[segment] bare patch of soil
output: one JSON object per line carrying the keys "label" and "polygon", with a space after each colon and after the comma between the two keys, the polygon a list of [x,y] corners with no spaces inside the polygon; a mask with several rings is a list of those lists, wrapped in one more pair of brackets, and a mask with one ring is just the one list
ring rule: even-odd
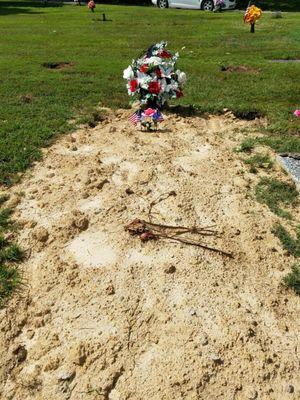
{"label": "bare patch of soil", "polygon": [[[111,113],[93,129],[84,127],[44,150],[44,157],[11,192],[13,198],[23,192],[14,216],[23,227],[20,233],[20,246],[33,251],[23,266],[25,287],[0,314],[0,392],[3,399],[26,400],[86,400],[90,399],[129,400],[172,400],[177,399],[202,400],[243,400],[248,399],[277,400],[300,399],[299,369],[299,339],[300,335],[299,298],[282,285],[282,278],[290,269],[295,260],[285,252],[271,230],[278,218],[265,206],[254,201],[253,192],[262,172],[255,175],[249,174],[240,156],[232,151],[244,137],[242,130],[252,128],[256,136],[259,129],[258,121],[240,121],[230,114],[204,118],[168,115],[160,131],[154,133],[140,132],[127,121],[131,110]],[[162,194],[171,191],[176,193],[155,205],[152,210],[153,222],[178,226],[215,226],[221,235],[206,238],[208,244],[233,254],[233,258],[193,246],[161,240],[143,242],[123,229],[135,218],[147,219],[150,204]],[[279,167],[274,172],[282,179],[288,179]]]}
{"label": "bare patch of soil", "polygon": [[31,93],[27,93],[29,94],[21,95],[19,98],[21,102],[26,103],[31,103],[33,100],[33,95]]}
{"label": "bare patch of soil", "polygon": [[48,69],[56,70],[60,70],[72,68],[74,65],[74,63],[72,62],[46,62],[42,64],[42,66]]}
{"label": "bare patch of soil", "polygon": [[222,72],[226,72],[233,73],[231,72],[244,73],[251,73],[258,74],[260,71],[260,69],[243,65],[238,65],[236,66],[221,66],[220,69]]}

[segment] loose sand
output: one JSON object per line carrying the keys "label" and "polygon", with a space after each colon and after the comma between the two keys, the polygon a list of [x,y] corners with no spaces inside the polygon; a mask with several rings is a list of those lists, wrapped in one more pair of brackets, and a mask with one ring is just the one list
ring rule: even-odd
{"label": "loose sand", "polygon": [[[24,274],[24,287],[0,314],[0,398],[19,400],[78,400],[99,399],[120,400],[273,399],[300,399],[300,299],[281,284],[282,279],[295,261],[283,249],[271,231],[278,218],[265,206],[254,201],[253,191],[262,171],[258,175],[250,174],[238,154],[233,151],[245,135],[245,129],[259,131],[258,121],[240,121],[230,115],[201,118],[168,116],[160,131],[153,133],[140,132],[126,122],[130,111],[120,111],[115,113],[109,112],[108,118],[94,129],[83,128],[71,135],[63,137],[44,152],[44,159],[27,172],[22,182],[10,190],[13,202],[18,203],[14,216],[23,226],[19,235],[20,246],[32,253],[22,267]],[[150,202],[169,190],[177,193],[153,208],[155,221],[176,225],[215,225],[220,234],[220,238],[211,238],[209,244],[234,253],[233,259],[198,248],[168,241],[151,241],[144,243],[124,231],[124,226],[135,218],[147,218]],[[288,180],[277,164],[272,175]]]}

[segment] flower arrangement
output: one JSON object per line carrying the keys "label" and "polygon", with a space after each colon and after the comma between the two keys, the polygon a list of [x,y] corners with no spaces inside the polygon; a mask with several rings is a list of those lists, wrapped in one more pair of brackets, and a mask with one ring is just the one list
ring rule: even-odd
{"label": "flower arrangement", "polygon": [[128,94],[133,101],[139,101],[140,109],[129,119],[134,123],[142,122],[140,123],[148,129],[152,128],[151,119],[156,128],[157,123],[164,119],[160,111],[168,100],[183,97],[183,88],[186,81],[186,74],[178,69],[176,65],[179,56],[178,52],[174,55],[168,51],[166,42],[161,42],[151,46],[138,60],[133,60],[130,66],[124,70],[123,77],[127,82],[127,86]]}
{"label": "flower arrangement", "polygon": [[225,3],[224,0],[215,0],[215,8],[217,11],[221,11],[223,7],[224,8],[225,7]]}
{"label": "flower arrangement", "polygon": [[244,21],[245,23],[249,23],[251,26],[251,32],[253,33],[255,32],[255,28],[254,27],[257,20],[261,18],[262,12],[262,10],[254,5],[253,5],[249,7],[248,7],[244,16]]}
{"label": "flower arrangement", "polygon": [[95,0],[90,0],[87,5],[89,9],[90,9],[93,13],[96,6],[95,2],[93,1]]}

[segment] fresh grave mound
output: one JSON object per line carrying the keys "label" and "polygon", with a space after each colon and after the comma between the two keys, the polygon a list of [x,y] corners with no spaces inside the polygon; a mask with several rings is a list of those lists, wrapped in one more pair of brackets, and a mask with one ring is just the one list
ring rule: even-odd
{"label": "fresh grave mound", "polygon": [[[94,128],[83,128],[71,135],[62,138],[44,151],[44,157],[11,192],[12,198],[19,201],[14,216],[22,226],[20,240],[21,247],[32,251],[24,266],[24,286],[21,293],[0,314],[0,392],[3,399],[58,399],[85,400],[89,398],[118,399],[175,399],[180,398],[189,399],[286,399],[300,397],[298,376],[300,321],[295,316],[299,307],[299,299],[280,285],[293,260],[281,248],[271,229],[278,218],[265,206],[255,201],[252,194],[260,175],[249,174],[238,154],[232,151],[244,137],[242,131],[259,128],[257,121],[241,121],[230,115],[204,118],[166,115],[164,123],[157,132],[141,132],[127,121],[131,112],[119,110],[116,114],[108,111],[106,119]],[[212,227],[219,235],[206,237],[207,243],[233,254],[233,258],[198,247],[168,240],[151,240],[144,242],[124,229],[133,219],[148,220],[151,213],[152,223],[191,228],[195,226]],[[278,168],[277,174],[285,178]]]}

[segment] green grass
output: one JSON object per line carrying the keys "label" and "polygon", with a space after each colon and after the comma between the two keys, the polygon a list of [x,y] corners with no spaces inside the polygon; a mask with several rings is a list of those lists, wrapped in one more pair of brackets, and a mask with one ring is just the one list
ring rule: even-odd
{"label": "green grass", "polygon": [[9,196],[5,194],[1,195],[0,196],[0,206],[6,202],[9,198]]}
{"label": "green grass", "polygon": [[251,153],[251,152],[254,148],[256,144],[256,143],[255,139],[249,138],[245,138],[241,143],[235,150],[237,152]]}
{"label": "green grass", "polygon": [[21,281],[20,274],[17,268],[14,266],[9,265],[0,263],[0,309],[4,304],[7,299],[14,293],[16,289],[20,284]]}
{"label": "green grass", "polygon": [[0,263],[9,262],[18,262],[22,260],[23,258],[23,254],[19,247],[16,244],[12,244],[1,250],[0,251]]}
{"label": "green grass", "polygon": [[[18,246],[4,236],[6,232],[14,229],[15,225],[11,219],[12,210],[8,208],[0,209],[0,309],[5,302],[19,286],[21,279],[20,273],[17,267],[17,263],[21,261],[24,257],[23,253]],[[0,206],[8,200],[8,196],[2,195],[0,198]]]}
{"label": "green grass", "polygon": [[0,232],[5,230],[9,228],[11,226],[11,222],[10,218],[12,211],[11,209],[6,208],[1,210],[0,211]]}
{"label": "green grass", "polygon": [[[242,12],[212,13],[174,9],[164,10],[148,7],[98,5],[95,14],[90,13],[85,6],[40,7],[38,2],[25,7],[24,2],[0,1],[0,67],[1,73],[0,100],[0,182],[8,185],[18,179],[19,174],[40,156],[40,148],[50,143],[57,135],[75,129],[68,121],[78,115],[83,116],[98,103],[115,108],[128,106],[128,100],[121,71],[145,48],[156,41],[167,40],[171,49],[180,51],[179,67],[187,72],[189,78],[182,103],[196,106],[200,112],[221,113],[224,107],[231,109],[238,115],[266,115],[269,121],[269,130],[277,135],[284,133],[288,135],[299,132],[299,121],[291,115],[299,105],[300,82],[297,78],[300,73],[300,63],[271,63],[269,59],[300,57],[299,47],[300,35],[299,27],[300,14],[292,13],[284,14],[284,18],[276,20],[267,12],[257,25],[256,34],[251,36],[248,27],[242,23]],[[234,66],[245,65],[257,69],[257,73],[224,72],[220,70],[220,65]],[[42,67],[45,62],[73,62],[71,67],[59,70],[53,70]],[[98,20],[103,10],[111,21],[104,24]]]}
{"label": "green grass", "polygon": [[286,285],[290,288],[294,290],[296,294],[300,295],[300,267],[296,265],[294,265],[291,272],[285,276],[283,280]]}
{"label": "green grass", "polygon": [[[292,255],[297,258],[300,257],[300,225],[296,227],[295,237],[292,236],[281,224],[277,224],[274,229],[273,233],[279,238],[284,249],[288,251]],[[300,265],[294,265],[290,273],[289,273],[283,278],[283,282],[290,288],[294,290],[296,294],[300,295]]]}
{"label": "green grass", "polygon": [[276,225],[273,232],[279,239],[281,243],[285,250],[286,250],[292,255],[296,257],[300,257],[300,226],[297,227],[295,236],[297,238],[293,238],[287,230],[280,224],[279,224],[277,225]]}
{"label": "green grass", "polygon": [[24,257],[22,252],[16,244],[12,244],[1,237],[0,250],[0,309],[5,303],[5,302],[13,293],[19,286],[21,282],[21,277],[20,272],[17,266],[18,262],[22,261],[23,257]]}
{"label": "green grass", "polygon": [[2,236],[0,236],[0,252],[7,244],[7,239],[6,239]]}
{"label": "green grass", "polygon": [[253,138],[248,138],[244,139],[236,150],[238,152],[244,152],[249,153],[258,145],[264,145],[272,148],[275,152],[280,153],[290,152],[293,153],[300,153],[300,140],[298,136],[278,135],[279,136],[269,135],[269,136]]}
{"label": "green grass", "polygon": [[297,204],[298,200],[298,192],[294,184],[282,182],[274,178],[269,178],[265,177],[260,179],[260,181],[257,185],[255,190],[256,200],[267,205],[271,211],[277,215],[288,219],[292,218],[290,213],[282,209],[280,205],[289,205],[293,206]]}
{"label": "green grass", "polygon": [[249,158],[244,160],[245,164],[249,165],[250,167],[250,172],[254,173],[258,173],[257,172],[259,168],[269,170],[267,169],[271,169],[274,163],[273,162],[268,154],[264,154],[258,153]]}

